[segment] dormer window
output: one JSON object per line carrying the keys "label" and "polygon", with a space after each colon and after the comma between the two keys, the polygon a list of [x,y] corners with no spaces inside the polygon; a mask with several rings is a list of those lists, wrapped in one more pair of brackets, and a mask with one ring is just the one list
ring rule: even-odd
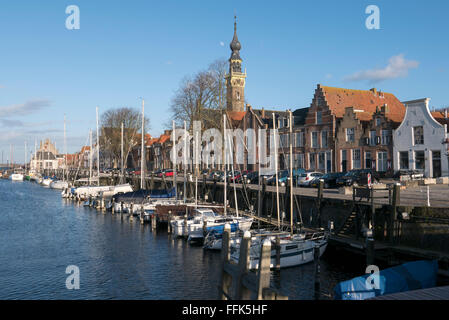
{"label": "dormer window", "polygon": [[375,120],[376,124],[376,126],[380,126],[381,124],[381,119],[380,118],[376,118],[376,122]]}

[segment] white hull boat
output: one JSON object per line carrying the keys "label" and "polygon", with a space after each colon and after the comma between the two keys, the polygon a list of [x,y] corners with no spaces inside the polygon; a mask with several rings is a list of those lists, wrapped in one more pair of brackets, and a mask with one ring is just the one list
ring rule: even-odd
{"label": "white hull boat", "polygon": [[68,182],[64,181],[54,181],[50,183],[50,188],[54,189],[63,190],[63,189],[68,188]]}
{"label": "white hull boat", "polygon": [[[298,266],[304,264],[309,263],[314,261],[314,250],[315,246],[319,246],[320,257],[323,254],[327,246],[327,240],[325,236],[313,239],[305,239],[299,235],[295,235],[290,239],[281,239],[280,262],[280,267],[282,268]],[[251,245],[250,252],[250,256],[249,269],[257,269],[259,265],[260,254],[261,250],[262,238],[258,241],[256,241]],[[272,244],[270,269],[276,267],[276,250],[274,245]],[[240,249],[236,247],[231,255],[231,260],[238,262],[239,253]]]}
{"label": "white hull boat", "polygon": [[41,183],[42,185],[46,187],[50,187],[50,184],[54,181],[51,179],[43,179]]}
{"label": "white hull boat", "polygon": [[11,180],[14,181],[22,181],[24,180],[24,176],[23,174],[19,174],[15,173],[17,174],[12,174],[10,177]]}

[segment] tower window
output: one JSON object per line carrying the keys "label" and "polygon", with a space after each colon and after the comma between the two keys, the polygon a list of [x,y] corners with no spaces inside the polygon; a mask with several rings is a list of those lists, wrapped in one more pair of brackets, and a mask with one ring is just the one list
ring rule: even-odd
{"label": "tower window", "polygon": [[240,102],[240,92],[237,91],[236,94],[238,102],[239,100]]}

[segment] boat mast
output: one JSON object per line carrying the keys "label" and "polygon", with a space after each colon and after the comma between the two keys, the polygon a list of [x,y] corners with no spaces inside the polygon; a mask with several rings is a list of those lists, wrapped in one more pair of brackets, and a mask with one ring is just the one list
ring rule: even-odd
{"label": "boat mast", "polygon": [[224,114],[223,117],[223,124],[224,144],[224,214],[226,217],[227,213],[227,146],[226,123],[226,114]]}
{"label": "boat mast", "polygon": [[[195,208],[197,208],[198,204],[198,195],[197,197],[198,191],[198,174],[199,172],[198,165],[197,166],[196,164],[197,168],[195,176]],[[195,150],[195,155],[196,163],[198,164],[198,132],[196,132],[196,139],[194,140]]]}
{"label": "boat mast", "polygon": [[34,170],[36,170],[37,166],[37,150],[36,152],[37,148],[37,141],[35,137],[34,152],[34,161],[35,167],[34,165]]}
{"label": "boat mast", "polygon": [[25,168],[25,173],[26,175],[27,163],[27,143],[25,140],[25,158],[24,162]]}
{"label": "boat mast", "polygon": [[144,162],[145,158],[144,141],[145,132],[144,129],[144,122],[145,118],[144,113],[144,99],[142,99],[142,129],[141,148],[141,181],[140,188],[143,189],[144,189]]}
{"label": "boat mast", "polygon": [[177,199],[177,154],[176,149],[177,151],[176,145],[176,141],[175,126],[175,122],[173,119],[172,124],[173,127],[172,132],[173,150],[173,167],[175,194],[175,199]]}
{"label": "boat mast", "polygon": [[63,181],[65,181],[65,176],[67,164],[67,156],[66,139],[66,116],[64,113],[64,159],[63,176]]}
{"label": "boat mast", "polygon": [[290,129],[289,127],[290,135],[289,143],[290,153],[289,161],[290,163],[290,223],[291,233],[293,236],[293,143],[292,145],[293,137],[293,119],[291,110],[289,110],[289,119]]}
{"label": "boat mast", "polygon": [[236,213],[237,217],[239,216],[238,205],[236,187],[236,181],[234,167],[234,161],[233,157],[231,141],[230,137],[228,137],[229,151],[230,155],[229,155],[231,163],[231,169],[233,180],[234,197],[236,208]]}
{"label": "boat mast", "polygon": [[99,135],[99,124],[98,109],[98,105],[96,108],[96,123],[97,147],[97,173],[98,180],[97,182],[99,187],[100,183],[100,159],[99,152],[100,148]]}
{"label": "boat mast", "polygon": [[123,150],[124,146],[123,142],[124,136],[124,122],[122,122],[121,125],[121,183],[124,183],[124,159],[123,161],[124,148]]}
{"label": "boat mast", "polygon": [[90,144],[89,159],[89,185],[91,184],[92,174],[92,161],[93,157],[92,142],[92,130],[89,131],[90,140]]}
{"label": "boat mast", "polygon": [[277,210],[278,228],[280,228],[280,216],[279,197],[279,191],[278,172],[278,161],[277,156],[278,158],[277,152],[278,152],[277,148],[276,135],[276,124],[275,113],[272,113],[273,117],[273,129],[274,133],[273,138],[274,136],[274,140],[275,166],[275,170],[276,190],[276,196]]}
{"label": "boat mast", "polygon": [[184,183],[183,188],[184,186],[183,193],[183,199],[185,204],[186,202],[186,187],[187,169],[187,132],[186,121],[184,121],[184,147],[183,151],[184,159]]}

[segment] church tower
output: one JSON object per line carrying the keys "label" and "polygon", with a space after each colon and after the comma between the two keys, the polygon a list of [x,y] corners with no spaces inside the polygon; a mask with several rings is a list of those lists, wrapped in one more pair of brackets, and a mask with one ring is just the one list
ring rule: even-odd
{"label": "church tower", "polygon": [[235,16],[234,29],[234,35],[232,41],[230,45],[232,52],[231,56],[229,60],[229,73],[225,76],[226,81],[227,93],[227,111],[244,111],[244,91],[246,75],[246,71],[242,74],[242,60],[239,53],[241,46],[237,36],[237,25],[236,18]]}

